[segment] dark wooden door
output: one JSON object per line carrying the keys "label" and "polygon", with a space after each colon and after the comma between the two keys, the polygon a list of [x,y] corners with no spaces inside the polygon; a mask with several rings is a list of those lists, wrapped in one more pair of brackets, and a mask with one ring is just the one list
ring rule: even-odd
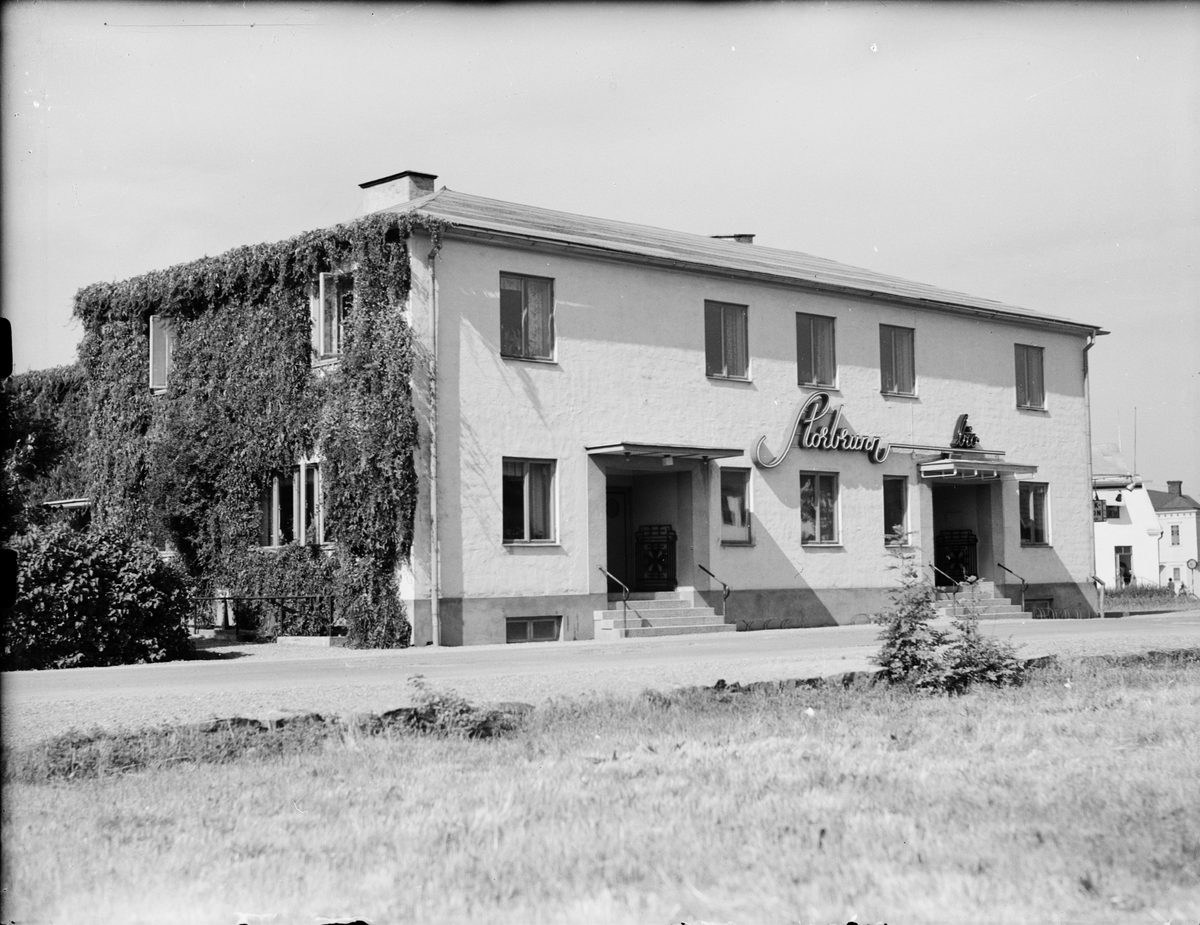
{"label": "dark wooden door", "polygon": [[[630,487],[609,487],[606,493],[606,513],[607,535],[606,550],[607,560],[606,569],[632,589],[629,571],[631,524],[631,514],[630,510],[631,492]],[[608,583],[609,591],[614,593],[620,591],[620,587],[610,579]]]}

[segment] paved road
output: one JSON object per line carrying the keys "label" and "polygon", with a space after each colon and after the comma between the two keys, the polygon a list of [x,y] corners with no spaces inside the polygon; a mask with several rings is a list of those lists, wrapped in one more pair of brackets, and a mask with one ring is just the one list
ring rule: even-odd
{"label": "paved road", "polygon": [[[216,660],[150,665],[3,674],[3,730],[8,744],[32,741],[73,728],[133,728],[167,722],[193,722],[216,716],[257,715],[274,710],[312,710],[325,713],[388,710],[412,701],[411,677],[421,675],[437,688],[449,688],[477,702],[512,700],[538,702],[557,697],[616,694],[697,684],[809,677],[870,668],[870,658],[877,650],[877,626],[851,626],[684,637],[666,637],[610,643],[579,642],[543,645],[364,651],[287,646],[236,646],[213,650],[226,656]],[[1200,646],[1200,610],[1180,613],[1085,621],[988,621],[984,631],[1013,640],[1023,657],[1054,653],[1065,656]]]}

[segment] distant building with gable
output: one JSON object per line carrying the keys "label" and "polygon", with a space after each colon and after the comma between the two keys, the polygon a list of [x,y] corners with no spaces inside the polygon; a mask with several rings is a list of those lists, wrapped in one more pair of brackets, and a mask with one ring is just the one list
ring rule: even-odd
{"label": "distant building with gable", "polygon": [[1182,586],[1193,592],[1198,573],[1194,565],[1189,568],[1188,562],[1195,563],[1200,556],[1200,503],[1182,492],[1182,480],[1167,481],[1167,492],[1152,490],[1147,491],[1162,529],[1158,549],[1160,573],[1159,585],[1171,580],[1176,588]]}

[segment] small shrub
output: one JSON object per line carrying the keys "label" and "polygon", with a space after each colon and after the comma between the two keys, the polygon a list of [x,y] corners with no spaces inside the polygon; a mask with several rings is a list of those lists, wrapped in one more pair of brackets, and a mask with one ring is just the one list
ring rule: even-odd
{"label": "small shrub", "polygon": [[190,650],[185,624],[188,609],[187,588],[182,574],[162,561],[154,549],[118,533],[101,530],[79,532],[60,524],[43,528],[35,526],[13,543],[18,554],[17,598],[4,629],[4,664],[8,670],[115,665],[185,658]]}
{"label": "small shrub", "polygon": [[509,731],[519,723],[519,718],[508,712],[477,707],[453,691],[442,692],[433,690],[421,676],[415,676],[410,682],[415,690],[416,703],[409,720],[411,727],[418,732],[456,737],[475,738],[488,738]]}
{"label": "small shrub", "polygon": [[937,616],[933,605],[934,589],[922,579],[912,547],[895,546],[890,548],[898,559],[892,567],[900,572],[900,586],[892,593],[893,609],[882,616],[881,649],[873,661],[881,667],[881,677],[885,680],[923,689],[942,689],[945,671],[938,649],[946,642],[946,633],[928,625]]}
{"label": "small shrub", "polygon": [[952,624],[956,632],[942,655],[943,665],[942,689],[952,693],[964,693],[972,684],[981,683],[1003,686],[1020,684],[1023,678],[1022,665],[1010,643],[980,634],[978,615],[971,613],[955,619]]}
{"label": "small shrub", "polygon": [[928,625],[936,616],[933,586],[924,580],[917,566],[916,551],[911,547],[895,546],[892,550],[898,561],[893,567],[900,571],[900,586],[892,593],[893,610],[882,616],[881,649],[873,661],[881,667],[880,679],[917,689],[962,694],[974,684],[1014,685],[1022,682],[1022,667],[1011,644],[984,635],[980,632],[978,614],[970,612],[952,620],[953,632],[947,632]]}

